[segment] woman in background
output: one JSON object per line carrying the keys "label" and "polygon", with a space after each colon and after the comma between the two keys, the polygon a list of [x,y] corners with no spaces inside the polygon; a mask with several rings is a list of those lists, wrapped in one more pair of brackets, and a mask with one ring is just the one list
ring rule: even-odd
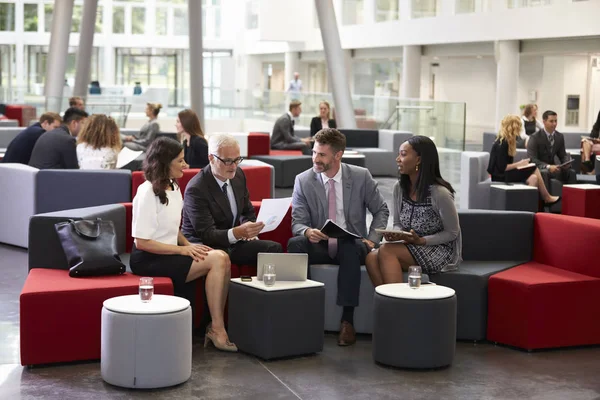
{"label": "woman in background", "polygon": [[77,145],[76,149],[78,161],[80,169],[112,169],[116,168],[117,161],[122,145],[119,128],[114,119],[103,114],[94,114],[88,119],[77,138]]}
{"label": "woman in background", "polygon": [[149,118],[148,123],[144,124],[137,135],[124,135],[122,138],[125,146],[134,151],[145,151],[155,138],[160,131],[160,127],[157,121],[157,117],[162,107],[161,103],[147,103],[146,111],[146,116]]}
{"label": "woman in background", "polygon": [[523,114],[521,117],[522,125],[519,135],[517,139],[517,148],[526,148],[529,137],[531,135],[539,130],[543,129],[544,127],[541,121],[537,120],[538,105],[534,104],[529,104],[524,107]]}
{"label": "woman in background", "polygon": [[560,200],[560,196],[551,196],[546,187],[544,181],[538,168],[534,165],[530,165],[530,159],[524,159],[514,163],[514,158],[517,148],[516,143],[522,128],[521,118],[515,115],[508,115],[502,120],[500,130],[490,152],[490,158],[487,170],[494,182],[524,183],[530,186],[537,187],[541,197],[547,207],[556,203]]}
{"label": "woman in background", "polygon": [[330,104],[326,101],[321,101],[319,105],[319,116],[313,117],[311,121],[310,129],[310,133],[311,137],[315,135],[319,130],[327,128],[337,128],[336,123],[334,119],[330,119]]}
{"label": "woman in background", "polygon": [[208,156],[208,144],[203,132],[197,115],[193,110],[186,109],[179,112],[175,126],[178,133],[184,149],[184,157],[187,164],[192,168],[203,168],[209,163]]}

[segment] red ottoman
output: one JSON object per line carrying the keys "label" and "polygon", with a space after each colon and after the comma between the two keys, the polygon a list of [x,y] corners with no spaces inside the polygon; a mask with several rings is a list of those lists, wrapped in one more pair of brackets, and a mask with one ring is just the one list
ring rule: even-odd
{"label": "red ottoman", "polygon": [[36,120],[36,110],[33,106],[25,105],[6,105],[5,110],[5,116],[9,119],[14,119],[19,121],[19,127],[28,127],[31,120]]}
{"label": "red ottoman", "polygon": [[251,132],[248,136],[248,157],[251,158],[257,155],[268,155],[270,150],[270,136],[268,132]]}
{"label": "red ottoman", "polygon": [[[123,275],[86,278],[70,278],[67,270],[36,268],[30,271],[20,296],[20,323],[21,365],[31,365],[100,359],[101,313],[104,300],[113,297],[138,293],[139,277],[128,273]],[[173,295],[172,281],[168,278],[154,278],[155,293]]]}
{"label": "red ottoman", "polygon": [[576,216],[591,218],[600,219],[600,185],[586,184],[574,184],[572,185],[564,185],[562,195],[562,214]]}

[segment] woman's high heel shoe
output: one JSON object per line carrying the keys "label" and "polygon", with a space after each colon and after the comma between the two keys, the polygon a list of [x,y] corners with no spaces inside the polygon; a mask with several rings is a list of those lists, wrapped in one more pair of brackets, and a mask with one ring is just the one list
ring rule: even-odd
{"label": "woman's high heel shoe", "polygon": [[218,340],[216,335],[209,327],[207,330],[205,335],[204,346],[206,349],[211,342],[218,350],[229,352],[237,352],[238,350],[237,346],[229,341],[230,340],[222,341]]}
{"label": "woman's high heel shoe", "polygon": [[557,200],[552,202],[544,202],[544,206],[546,207],[549,207],[555,204],[556,204],[561,201],[561,196],[558,196]]}

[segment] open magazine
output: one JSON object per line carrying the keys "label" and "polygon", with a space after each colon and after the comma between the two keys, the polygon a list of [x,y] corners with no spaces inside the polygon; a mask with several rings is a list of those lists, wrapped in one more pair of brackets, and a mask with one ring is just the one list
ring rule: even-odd
{"label": "open magazine", "polygon": [[528,164],[517,167],[518,170],[522,170],[531,168],[535,168],[537,166],[533,163],[528,163]]}
{"label": "open magazine", "polygon": [[352,233],[344,229],[330,219],[327,220],[321,229],[321,232],[331,238],[338,238],[336,239],[348,238],[361,239],[361,236]]}

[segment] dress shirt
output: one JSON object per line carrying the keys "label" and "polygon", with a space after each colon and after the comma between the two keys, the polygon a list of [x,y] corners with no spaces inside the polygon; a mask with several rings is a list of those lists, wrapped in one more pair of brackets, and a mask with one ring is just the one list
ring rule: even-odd
{"label": "dress shirt", "polygon": [[336,208],[336,224],[345,229],[346,229],[346,224],[343,201],[343,191],[342,170],[341,165],[338,172],[333,178],[328,178],[325,173],[321,173],[321,177],[325,188],[326,195],[326,199],[328,199],[329,193],[329,186],[328,181],[331,179],[335,181]]}
{"label": "dress shirt", "polygon": [[[227,195],[233,216],[232,226],[235,226],[235,221],[237,214],[237,206],[234,194],[231,185],[230,180],[222,181],[213,175],[221,190],[223,192],[223,187],[227,182]],[[233,232],[233,228],[228,230],[227,236],[228,234],[228,239],[231,244],[235,243],[239,240],[235,238]]]}

